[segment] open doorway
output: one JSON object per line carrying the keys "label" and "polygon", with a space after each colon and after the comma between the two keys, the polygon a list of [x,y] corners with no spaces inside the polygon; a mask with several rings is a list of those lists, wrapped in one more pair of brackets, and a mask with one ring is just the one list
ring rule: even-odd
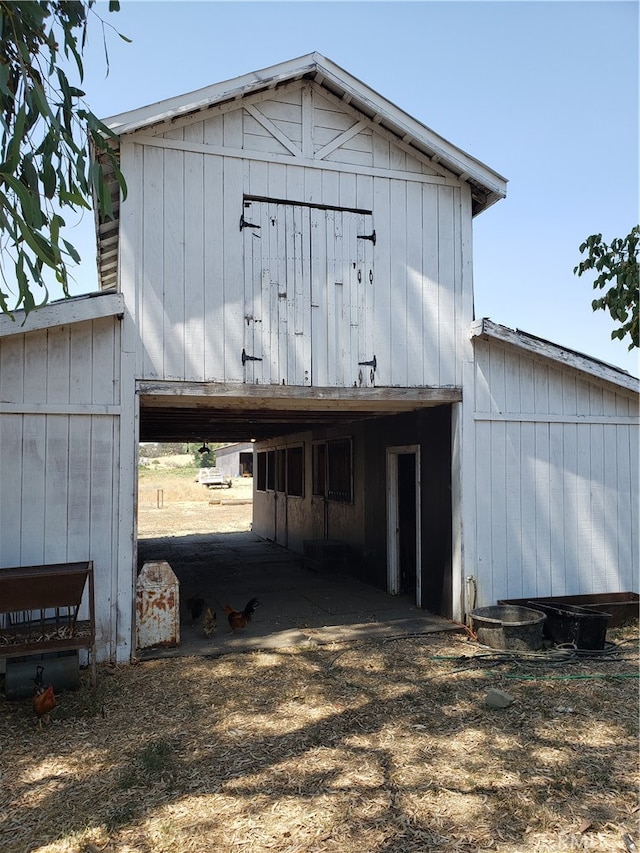
{"label": "open doorway", "polygon": [[404,594],[410,596],[420,607],[422,598],[421,546],[420,471],[420,445],[408,445],[387,448],[387,585],[389,594]]}
{"label": "open doorway", "polygon": [[238,454],[231,460],[221,453],[228,445],[200,441],[185,442],[147,442],[140,444],[137,477],[137,539],[142,539],[250,531],[252,519],[253,489],[252,477],[238,475],[239,465]]}

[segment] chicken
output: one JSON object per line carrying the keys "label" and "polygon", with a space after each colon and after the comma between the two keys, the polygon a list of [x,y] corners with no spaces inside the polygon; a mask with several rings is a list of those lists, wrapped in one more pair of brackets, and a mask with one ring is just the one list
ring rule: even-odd
{"label": "chicken", "polygon": [[246,605],[243,611],[236,611],[228,604],[224,606],[224,610],[227,615],[229,624],[232,632],[235,632],[237,629],[245,627],[251,620],[256,608],[260,603],[257,598],[252,598]]}
{"label": "chicken", "polygon": [[192,617],[192,627],[194,627],[196,621],[203,613],[207,607],[207,603],[204,599],[197,595],[195,595],[185,600],[185,603]]}
{"label": "chicken", "polygon": [[203,621],[203,628],[205,636],[210,639],[217,630],[217,616],[215,612],[213,614],[209,606],[206,606]]}
{"label": "chicken", "polygon": [[44,666],[38,665],[36,669],[36,677],[33,679],[35,683],[33,701],[33,710],[38,719],[38,724],[40,728],[43,722],[49,723],[51,719],[50,717],[51,711],[56,707],[56,699],[52,685],[44,685],[43,680]]}

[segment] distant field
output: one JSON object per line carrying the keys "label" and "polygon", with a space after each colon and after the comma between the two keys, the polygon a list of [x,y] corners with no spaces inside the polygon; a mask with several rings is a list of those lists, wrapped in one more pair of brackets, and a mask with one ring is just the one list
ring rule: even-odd
{"label": "distant field", "polygon": [[[164,465],[153,465],[148,468],[140,468],[138,492],[138,537],[146,538],[168,535],[181,535],[226,532],[247,531],[251,529],[253,484],[253,478],[234,478],[232,488],[207,488],[197,483],[198,467],[168,467]],[[182,457],[162,457],[166,460],[178,459]]]}

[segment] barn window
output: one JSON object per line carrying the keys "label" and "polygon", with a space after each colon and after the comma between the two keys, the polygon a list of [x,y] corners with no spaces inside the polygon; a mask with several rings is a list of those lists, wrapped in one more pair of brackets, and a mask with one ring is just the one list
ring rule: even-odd
{"label": "barn window", "polygon": [[279,492],[285,492],[286,482],[286,467],[287,461],[286,452],[283,448],[276,450],[276,461],[275,490]]}
{"label": "barn window", "polygon": [[275,490],[276,462],[276,450],[271,450],[267,452],[267,465],[266,488],[268,490]]}
{"label": "barn window", "polygon": [[327,441],[327,496],[330,501],[352,502],[352,449],[351,438]]}
{"label": "barn window", "polygon": [[303,496],[304,492],[304,455],[302,446],[287,448],[286,468],[287,474],[287,494],[294,496]]}
{"label": "barn window", "polygon": [[262,491],[266,491],[266,452],[262,451],[257,453],[257,490]]}
{"label": "barn window", "polygon": [[328,500],[351,503],[353,496],[352,443],[350,438],[343,438],[313,444],[312,461],[312,489],[314,495],[326,497]]}
{"label": "barn window", "polygon": [[312,477],[312,487],[313,495],[324,497],[325,493],[326,477],[326,444],[323,442],[313,444],[313,457],[312,462],[313,466]]}

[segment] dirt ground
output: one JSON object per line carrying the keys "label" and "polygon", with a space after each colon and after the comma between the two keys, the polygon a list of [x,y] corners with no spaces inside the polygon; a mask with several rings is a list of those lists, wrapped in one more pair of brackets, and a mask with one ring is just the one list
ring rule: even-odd
{"label": "dirt ground", "polygon": [[156,536],[235,532],[251,530],[253,478],[233,478],[231,489],[219,487],[209,488],[197,483],[197,468],[167,468],[158,467],[140,471],[138,495],[138,538],[151,538]]}
{"label": "dirt ground", "polygon": [[[297,647],[99,667],[98,687],[93,693],[83,672],[81,689],[61,694],[50,725],[37,728],[29,699],[9,702],[0,695],[0,850],[4,853],[266,853],[545,853],[635,853],[638,849],[638,625],[609,632],[607,648],[589,655],[557,650],[538,655],[513,655],[485,649],[460,632]],[[243,525],[251,505],[222,503],[226,497],[244,501],[248,488],[208,491],[184,478],[152,472],[140,484],[140,536],[167,535],[167,521],[175,532],[202,532],[202,525]],[[488,708],[487,695],[492,687],[508,694],[507,708]],[[157,489],[163,490],[164,505],[158,506]]]}

